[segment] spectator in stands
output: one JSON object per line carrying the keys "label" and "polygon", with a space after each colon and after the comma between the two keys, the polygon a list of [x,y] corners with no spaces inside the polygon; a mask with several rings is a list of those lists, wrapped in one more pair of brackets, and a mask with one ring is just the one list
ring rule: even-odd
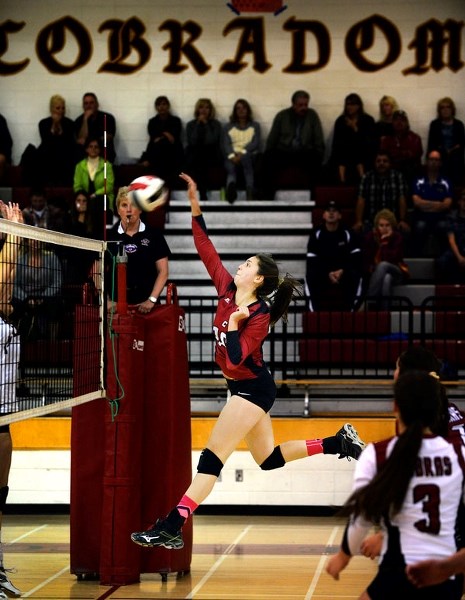
{"label": "spectator in stands", "polygon": [[91,137],[87,140],[86,147],[87,158],[77,163],[75,168],[73,188],[75,192],[84,191],[88,194],[91,203],[90,208],[94,225],[94,231],[100,231],[100,239],[102,239],[104,228],[104,195],[107,194],[106,219],[106,223],[111,223],[113,214],[114,194],[114,174],[112,165],[108,161],[106,164],[106,178],[105,175],[105,162],[101,155],[101,148],[99,140]]}
{"label": "spectator in stands", "polygon": [[224,145],[225,165],[227,176],[226,198],[231,204],[237,199],[237,171],[242,169],[246,187],[246,196],[249,200],[253,199],[255,186],[254,169],[254,160],[260,147],[261,135],[260,125],[253,118],[252,110],[247,100],[238,98],[235,103],[230,118],[230,122],[224,126]]}
{"label": "spectator in stands", "polygon": [[394,111],[392,123],[394,131],[392,135],[387,135],[382,138],[380,144],[380,149],[388,153],[391,158],[392,167],[402,173],[410,186],[415,177],[419,175],[421,168],[421,162],[423,151],[422,142],[420,136],[411,130],[408,117],[406,112],[402,110]]}
{"label": "spectator in stands", "polygon": [[[18,238],[9,235],[1,239],[0,246],[0,341],[1,348],[0,361],[1,384],[0,389],[0,416],[4,417],[19,410],[16,393],[19,359],[20,361],[20,341],[16,331],[10,321],[10,317],[12,310],[11,299],[14,275],[18,249]],[[13,447],[9,424],[2,424],[0,428],[0,593],[1,597],[6,598],[10,595],[21,596],[20,590],[11,582],[4,566],[3,543],[1,542],[2,520],[9,491],[8,487]],[[23,222],[23,215],[17,204],[5,204],[0,201],[0,209],[2,217],[13,222]]]}
{"label": "spectator in stands", "polygon": [[[128,187],[121,187],[118,192],[116,203],[117,210],[120,220],[108,233],[108,251],[113,261],[117,255],[120,244],[125,248],[128,260],[127,267],[127,300],[129,304],[136,305],[139,312],[143,314],[150,313],[159,300],[168,278],[169,268],[168,260],[171,253],[163,235],[159,230],[145,225],[140,218],[141,212],[132,202]],[[117,291],[112,278],[113,266],[106,269],[106,286],[109,310],[113,309],[113,302],[117,301]]]}
{"label": "spectator in stands", "polygon": [[200,199],[207,200],[207,191],[213,189],[215,185],[213,171],[224,168],[224,157],[222,140],[223,136],[221,123],[215,118],[216,114],[215,107],[209,98],[201,98],[196,101],[194,112],[194,119],[188,122],[186,126],[186,137],[187,141],[186,154],[186,171],[198,182]]}
{"label": "spectator in stands", "polygon": [[337,179],[341,184],[359,182],[366,170],[372,168],[376,144],[375,139],[375,123],[373,117],[365,113],[362,99],[358,94],[350,93],[345,99],[343,114],[335,120],[331,157],[330,162],[337,171]]}
{"label": "spectator in stands", "polygon": [[96,95],[92,92],[88,92],[83,95],[83,112],[75,121],[75,130],[77,142],[81,147],[80,156],[84,158],[88,139],[92,138],[98,140],[102,149],[104,148],[104,134],[106,131],[106,159],[111,163],[115,163],[116,155],[115,151],[114,140],[116,133],[116,124],[115,117],[111,114],[99,110],[99,103]]}
{"label": "spectator in stands", "polygon": [[39,175],[41,184],[51,186],[72,186],[75,165],[78,159],[74,128],[74,122],[65,116],[66,108],[64,97],[57,95],[53,95],[50,100],[50,117],[43,119],[39,122],[39,130],[41,141],[38,150]]}
{"label": "spectator in stands", "polygon": [[375,125],[375,131],[377,142],[377,149],[379,149],[380,140],[384,136],[393,135],[394,131],[392,121],[393,123],[393,114],[399,110],[398,103],[392,96],[384,95],[379,102],[379,119]]}
{"label": "spectator in stands", "polygon": [[375,215],[373,231],[367,233],[363,241],[362,252],[365,276],[367,280],[367,297],[368,301],[374,300],[380,308],[389,308],[389,300],[383,302],[383,300],[389,299],[392,295],[393,286],[400,283],[408,277],[408,267],[404,261],[403,237],[397,229],[397,221],[393,212],[387,209],[383,209]]}
{"label": "spectator in stands", "polygon": [[38,188],[36,189],[32,189],[30,196],[30,206],[23,209],[23,215],[24,223],[30,225],[47,229],[48,228],[49,212],[45,193],[43,189]]}
{"label": "spectator in stands", "polygon": [[71,222],[71,217],[67,200],[62,196],[53,196],[48,198],[47,204],[49,213],[48,224],[48,229],[54,231],[65,233],[69,233]]}
{"label": "spectator in stands", "polygon": [[141,157],[140,162],[143,166],[149,169],[151,173],[161,178],[167,183],[168,187],[172,188],[178,180],[178,176],[183,164],[182,125],[180,118],[171,114],[171,105],[169,99],[165,96],[158,96],[155,100],[154,105],[157,114],[149,120],[147,128],[149,136],[149,141],[146,149]]}
{"label": "spectator in stands", "polygon": [[437,259],[436,266],[436,279],[438,282],[454,284],[465,284],[465,190],[463,190],[458,200],[458,205],[457,209],[451,211],[447,219],[447,231],[448,247],[442,255]]}
{"label": "spectator in stands", "polygon": [[353,310],[356,305],[356,298],[361,295],[362,272],[361,251],[358,237],[341,224],[342,213],[335,202],[330,201],[323,212],[323,224],[310,233],[307,248],[306,281],[306,292],[309,298],[309,310],[314,311],[331,308],[339,310]]}
{"label": "spectator in stands", "polygon": [[407,186],[403,174],[391,168],[391,161],[389,155],[384,151],[378,151],[375,157],[374,169],[366,173],[361,180],[355,210],[355,216],[354,231],[367,233],[372,230],[374,225],[374,218],[377,212],[385,208],[390,209],[396,216],[400,230],[405,236],[410,229],[407,219]]}
{"label": "spectator in stands", "polygon": [[[441,175],[441,156],[439,151],[433,150],[428,153],[426,164],[426,172],[424,176],[417,178],[414,184],[412,198],[414,209],[412,220],[412,250],[416,256],[425,256],[424,252],[430,255],[436,256],[446,248],[447,217],[452,205],[452,198],[453,194],[451,184],[448,180]],[[425,249],[426,241],[432,242],[433,248]],[[435,238],[429,238],[432,234]]]}
{"label": "spectator in stands", "polygon": [[4,183],[5,177],[6,168],[11,162],[11,158],[13,141],[9,130],[7,122],[4,116],[0,114],[0,183]]}
{"label": "spectator in stands", "polygon": [[298,168],[309,189],[313,188],[322,163],[325,147],[322,128],[319,116],[315,110],[309,107],[310,97],[309,92],[298,90],[291,97],[292,106],[277,113],[274,119],[267,139],[263,165],[263,172],[261,176],[262,194],[265,199],[273,199],[276,191],[277,177],[282,171],[292,166]]}
{"label": "spectator in stands", "polygon": [[57,338],[58,325],[61,314],[61,306],[60,297],[62,285],[62,270],[60,261],[54,251],[43,242],[31,239],[24,239],[23,247],[19,254],[15,273],[12,298],[11,302],[14,309],[12,319],[17,325],[18,330],[23,339],[39,339],[46,338],[53,339]]}
{"label": "spectator in stands", "polygon": [[94,237],[94,231],[92,221],[92,217],[90,209],[90,200],[88,194],[82,190],[78,190],[75,194],[73,206],[71,210],[71,219],[70,234],[82,237]]}
{"label": "spectator in stands", "polygon": [[437,118],[430,123],[428,138],[428,153],[432,150],[438,150],[441,154],[444,175],[447,176],[454,185],[459,185],[464,183],[465,171],[465,162],[464,158],[465,144],[465,128],[463,122],[456,118],[456,107],[454,102],[450,97],[440,98],[437,104]]}
{"label": "spectator in stands", "polygon": [[[65,259],[61,261],[65,266],[64,280],[68,284],[72,285],[76,292],[74,297],[77,299],[82,298],[82,288],[83,284],[87,284],[93,291],[95,287],[92,277],[92,267],[95,261],[98,257],[93,251],[78,249],[74,247],[67,248]],[[89,207],[90,201],[87,194],[83,191],[78,191],[75,195],[73,206],[70,215],[70,221],[69,234],[86,238],[99,238],[102,232],[94,232],[92,217]]]}

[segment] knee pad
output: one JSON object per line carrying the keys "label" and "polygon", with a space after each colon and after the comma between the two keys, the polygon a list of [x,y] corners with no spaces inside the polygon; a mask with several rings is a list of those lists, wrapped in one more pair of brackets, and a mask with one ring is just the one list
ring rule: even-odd
{"label": "knee pad", "polygon": [[7,497],[9,492],[9,487],[7,486],[3,486],[5,487],[0,488],[0,512],[3,512],[6,504]]}
{"label": "knee pad", "polygon": [[276,446],[270,455],[263,462],[259,467],[263,470],[271,470],[283,467],[286,461],[283,456],[281,451],[280,446]]}
{"label": "knee pad", "polygon": [[202,452],[198,464],[197,469],[198,473],[210,474],[218,477],[223,467],[222,461],[212,451],[206,448]]}

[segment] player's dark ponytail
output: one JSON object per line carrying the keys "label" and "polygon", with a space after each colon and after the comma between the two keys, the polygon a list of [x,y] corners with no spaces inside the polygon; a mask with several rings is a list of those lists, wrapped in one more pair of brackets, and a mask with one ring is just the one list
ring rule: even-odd
{"label": "player's dark ponytail", "polygon": [[379,524],[383,517],[395,515],[401,510],[410,481],[417,465],[417,459],[423,437],[423,429],[427,427],[432,428],[437,421],[438,415],[441,405],[441,391],[439,381],[424,371],[409,371],[399,377],[394,387],[395,402],[406,430],[400,435],[390,455],[370,483],[354,492],[347,501],[341,511],[342,515],[360,515],[372,523]]}
{"label": "player's dark ponytail", "polygon": [[257,290],[257,295],[261,298],[265,299],[270,305],[270,323],[272,327],[281,317],[285,322],[287,319],[287,313],[290,302],[298,297],[302,296],[301,283],[287,273],[284,277],[280,276],[278,266],[271,255],[261,253],[256,255],[258,262],[258,274],[263,275],[264,279],[263,283]]}

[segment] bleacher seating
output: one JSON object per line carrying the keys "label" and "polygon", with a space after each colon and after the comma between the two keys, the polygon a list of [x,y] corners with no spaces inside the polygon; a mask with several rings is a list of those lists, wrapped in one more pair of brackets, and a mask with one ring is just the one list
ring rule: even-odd
{"label": "bleacher seating", "polygon": [[[409,340],[408,330],[403,334],[398,327],[394,327],[392,322],[393,316],[389,311],[367,311],[353,312],[321,311],[319,312],[304,312],[303,317],[303,335],[299,345],[299,353],[302,366],[307,365],[325,365],[331,367],[351,368],[355,365],[392,367],[400,353],[408,346]],[[393,334],[393,329],[397,329],[397,333]]]}

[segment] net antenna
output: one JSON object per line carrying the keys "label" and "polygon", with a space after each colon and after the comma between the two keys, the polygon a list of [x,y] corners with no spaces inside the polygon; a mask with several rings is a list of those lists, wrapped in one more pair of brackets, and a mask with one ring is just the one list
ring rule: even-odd
{"label": "net antenna", "polygon": [[[105,245],[103,241],[79,237],[0,219],[0,239],[4,239],[0,257],[3,268],[9,256],[15,254],[15,259],[11,261],[8,280],[3,282],[0,327],[0,425],[61,411],[93,400],[106,399],[104,384],[104,332],[103,259]],[[29,271],[36,282],[47,282],[47,292],[37,289],[26,298],[24,317],[11,312],[13,296],[18,302],[22,297],[19,292],[22,279]],[[78,280],[72,273],[84,265],[86,275]],[[42,262],[30,261],[27,254],[36,252]],[[16,244],[17,253],[8,252],[8,245]],[[44,306],[50,299],[54,300],[45,311]]]}
{"label": "net antenna", "polygon": [[106,231],[107,197],[107,116],[104,112],[104,134],[103,138],[104,160],[104,190],[103,213],[103,240],[106,241]]}

